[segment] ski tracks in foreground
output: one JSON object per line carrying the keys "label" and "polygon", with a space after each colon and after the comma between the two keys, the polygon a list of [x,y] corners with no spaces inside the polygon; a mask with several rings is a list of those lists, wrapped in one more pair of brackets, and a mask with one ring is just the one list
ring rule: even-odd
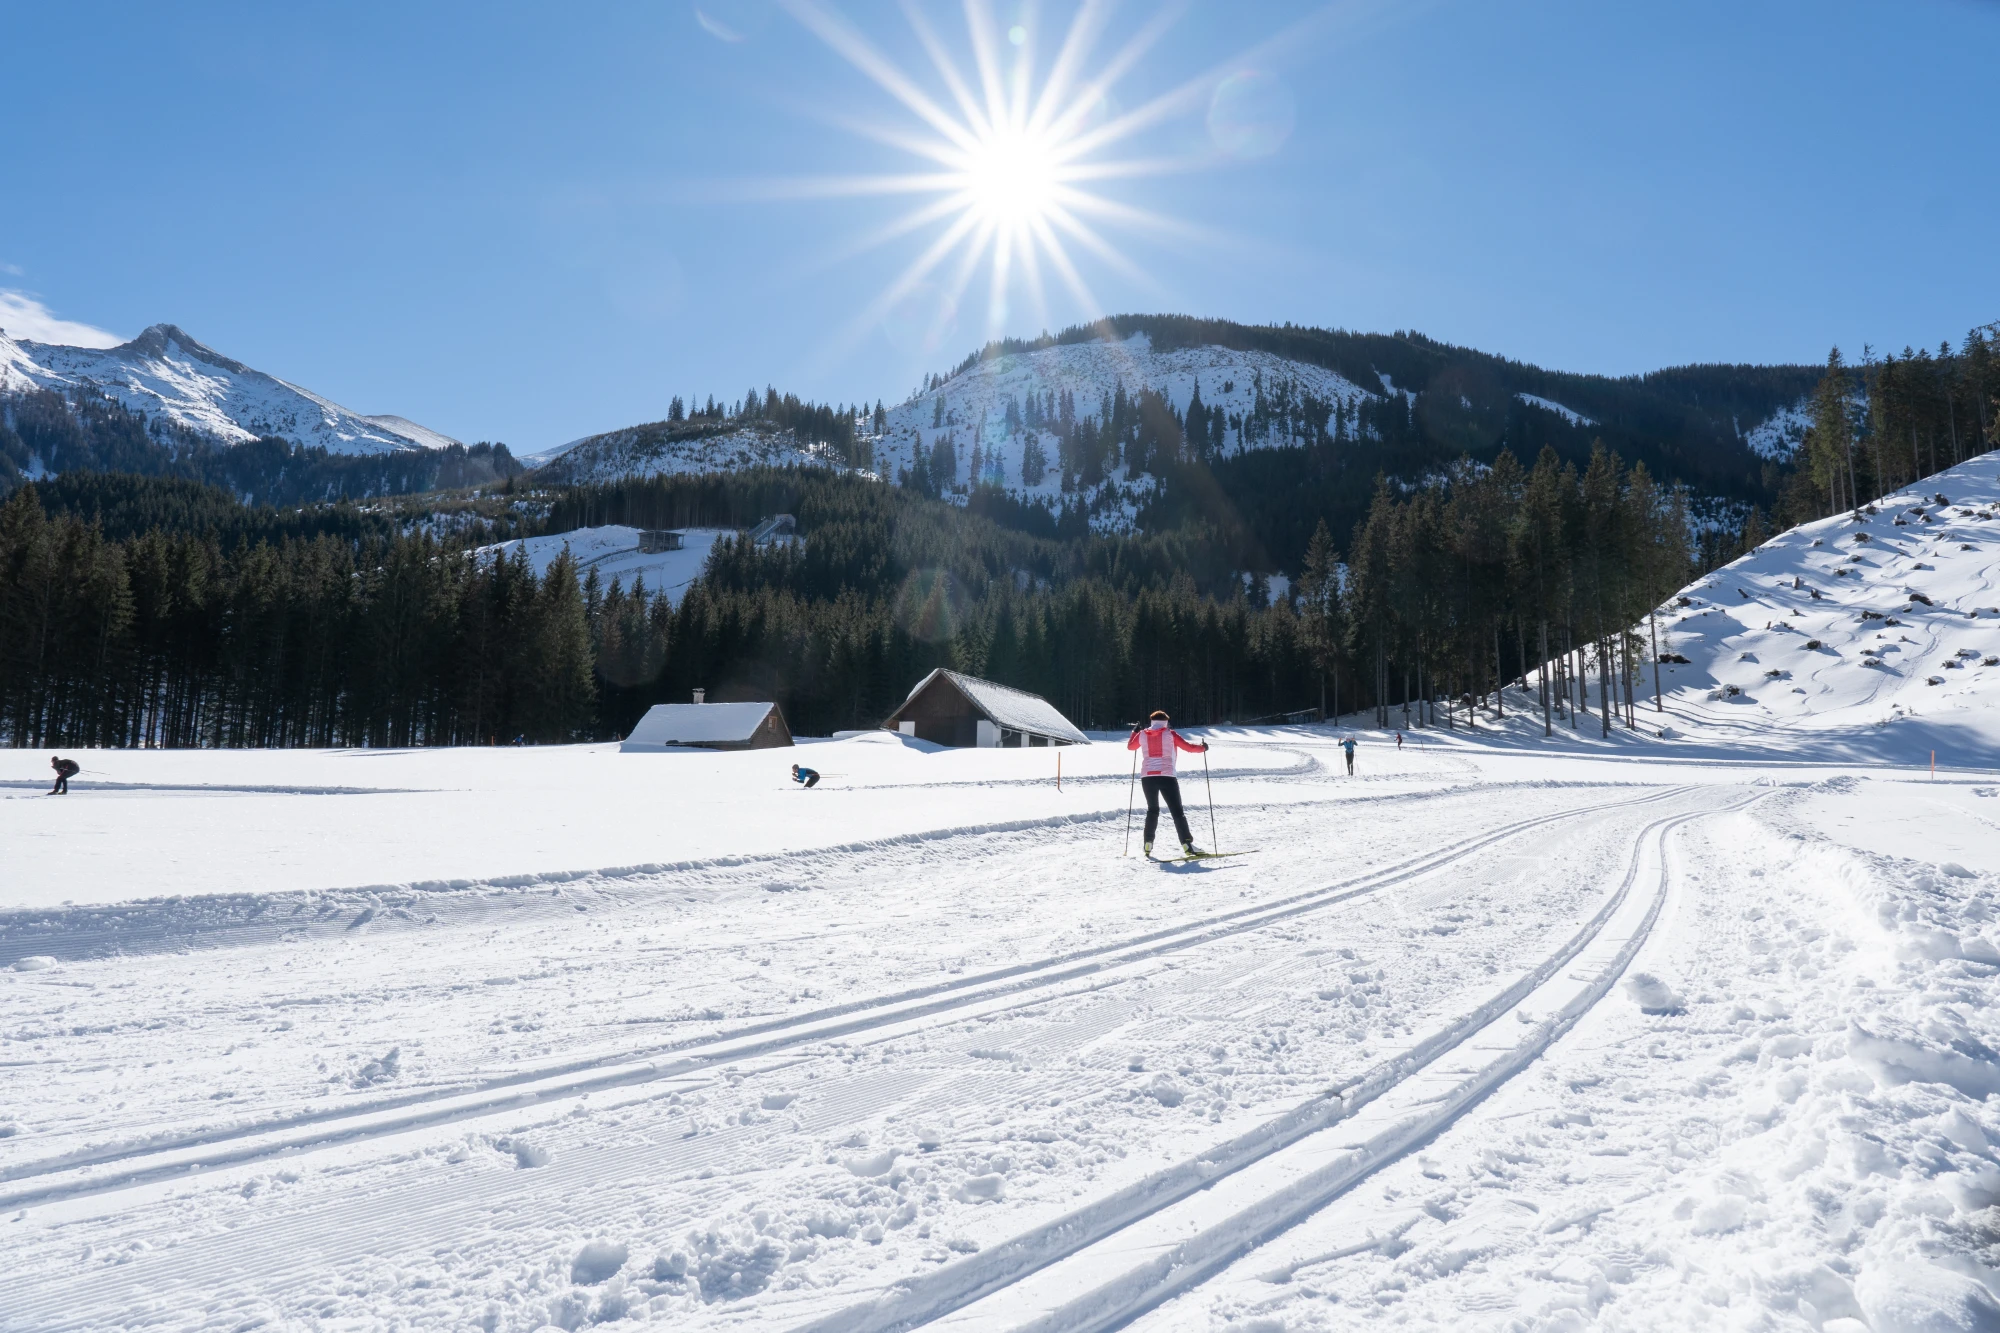
{"label": "ski tracks in foreground", "polygon": [[698,1074],[750,1058],[771,1056],[836,1039],[887,1039],[912,1026],[956,1022],[1107,987],[1171,954],[1267,927],[1436,873],[1494,845],[1559,823],[1672,798],[1679,788],[1519,820],[1309,892],[1177,923],[1170,927],[974,975],[716,1032],[698,1040],[645,1044],[617,1053],[356,1106],[286,1116],[127,1146],[86,1150],[0,1168],[0,1211],[104,1192],[329,1146],[382,1138],[606,1090]]}
{"label": "ski tracks in foreground", "polygon": [[[1679,798],[1679,790],[1652,793],[1524,819],[1337,884],[1010,967],[715,1034],[695,1044],[661,1045],[471,1088],[457,1087],[388,1104],[237,1129],[109,1155],[17,1166],[7,1207],[83,1205],[86,1214],[115,1210],[121,1192],[134,1201],[166,1199],[187,1175],[265,1162],[295,1172],[301,1153],[321,1153],[332,1170],[412,1149],[418,1132],[518,1110],[642,1082],[680,1089],[757,1075],[824,1054],[830,1041],[891,1042],[901,1034],[987,1018],[1112,986],[1234,937],[1268,929],[1388,886],[1436,876],[1484,848],[1571,820]],[[1557,952],[1488,1001],[1329,1094],[1318,1094],[1278,1118],[1024,1234],[920,1274],[897,1303],[843,1311],[821,1328],[900,1328],[939,1318],[980,1327],[996,1303],[1014,1312],[1015,1302],[1038,1301],[1046,1329],[1095,1328],[1128,1316],[1166,1293],[1139,1269],[1095,1295],[1070,1291],[1074,1272],[1095,1266],[1108,1247],[1122,1251],[1152,1227],[1183,1225],[1189,1207],[1248,1193],[1249,1220],[1234,1213],[1203,1225],[1203,1261],[1191,1249],[1167,1264],[1176,1273],[1206,1271],[1303,1206],[1326,1189],[1324,1169],[1287,1195],[1275,1224],[1260,1191],[1271,1174],[1292,1171],[1298,1154],[1377,1107],[1395,1108],[1397,1090],[1434,1075],[1441,1058],[1456,1049],[1477,1050],[1491,1015],[1516,1006],[1515,993],[1551,984],[1562,967],[1606,931],[1639,871],[1636,859],[1615,899]],[[0,1323],[25,1327],[104,1326],[103,1310],[88,1314],[70,1283],[55,1283],[38,1292],[0,1292]],[[230,1255],[200,1245],[171,1265],[179,1286],[219,1283],[233,1275]],[[320,1288],[336,1288],[330,1272],[387,1236],[315,1240]],[[608,1156],[591,1172],[598,1180],[643,1172],[643,1154],[624,1165]],[[417,1208],[393,1233],[443,1220],[443,1201]],[[901,1087],[885,1072],[875,1093],[894,1099]],[[255,1299],[232,1307],[239,1314],[277,1309]],[[519,1141],[521,1166],[535,1166],[533,1145]],[[782,1303],[761,1310],[763,1321],[784,1316]],[[140,1262],[132,1279],[158,1264]]]}
{"label": "ski tracks in foreground", "polygon": [[[962,1333],[1094,1333],[1115,1328],[1199,1283],[1316,1211],[1381,1167],[1443,1131],[1461,1112],[1529,1065],[1606,995],[1643,944],[1666,902],[1670,882],[1664,842],[1671,831],[1719,809],[1666,815],[1645,827],[1635,842],[1622,880],[1588,921],[1558,949],[1482,1003],[1373,1066],[1346,1086],[1328,1090],[1258,1128],[1001,1245],[892,1289],[883,1297],[801,1324],[797,1333],[897,1333],[922,1326]],[[1757,797],[1737,795],[1721,810],[1739,809]]]}

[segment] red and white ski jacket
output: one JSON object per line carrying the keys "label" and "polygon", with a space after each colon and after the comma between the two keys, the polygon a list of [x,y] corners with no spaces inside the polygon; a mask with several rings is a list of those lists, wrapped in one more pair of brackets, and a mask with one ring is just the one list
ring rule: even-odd
{"label": "red and white ski jacket", "polygon": [[1154,722],[1147,730],[1133,733],[1128,741],[1128,749],[1142,751],[1141,774],[1147,777],[1171,777],[1175,775],[1175,749],[1196,753],[1203,752],[1205,745],[1190,742],[1162,722]]}

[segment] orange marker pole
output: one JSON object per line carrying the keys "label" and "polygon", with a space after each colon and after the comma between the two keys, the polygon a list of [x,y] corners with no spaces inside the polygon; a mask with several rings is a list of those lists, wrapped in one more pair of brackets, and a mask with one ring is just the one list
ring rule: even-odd
{"label": "orange marker pole", "polygon": [[1059,747],[1056,753],[1056,783],[1057,789],[1060,793],[1061,787],[1061,752]]}

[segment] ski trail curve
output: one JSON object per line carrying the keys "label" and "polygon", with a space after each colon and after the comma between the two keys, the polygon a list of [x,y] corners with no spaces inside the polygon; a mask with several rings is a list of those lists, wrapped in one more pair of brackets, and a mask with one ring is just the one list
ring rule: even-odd
{"label": "ski trail curve", "polygon": [[[1326,1090],[1256,1129],[971,1257],[899,1283],[889,1293],[796,1326],[792,1333],[898,1333],[921,1327],[969,1333],[1098,1333],[1118,1326],[1201,1281],[1316,1210],[1375,1170],[1437,1133],[1472,1104],[1531,1063],[1608,991],[1647,937],[1667,896],[1664,837],[1682,825],[1759,800],[1754,793],[1717,809],[1676,813],[1649,823],[1636,837],[1624,877],[1595,914],[1555,951],[1493,996],[1342,1086]],[[1633,895],[1645,868],[1658,862],[1654,892]],[[1517,1009],[1546,1015],[1524,1027],[1507,1017]]]}
{"label": "ski trail curve", "polygon": [[1,1172],[0,1209],[13,1209],[120,1190],[270,1158],[397,1135],[610,1089],[700,1074],[746,1058],[766,1058],[826,1040],[957,1021],[1106,987],[1142,974],[1159,958],[1333,907],[1394,885],[1435,874],[1488,847],[1561,822],[1674,799],[1691,789],[1675,787],[1518,820],[1317,889],[998,969],[691,1037],[366,1103],[236,1125],[137,1144],[127,1143],[15,1164]]}

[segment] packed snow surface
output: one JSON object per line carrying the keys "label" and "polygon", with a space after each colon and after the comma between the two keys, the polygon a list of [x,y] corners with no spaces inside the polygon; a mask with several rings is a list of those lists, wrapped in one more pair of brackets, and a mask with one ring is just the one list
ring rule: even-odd
{"label": "packed snow surface", "polygon": [[[1118,742],[1060,749],[945,750],[878,731],[771,752],[618,754],[616,747],[310,752],[86,752],[70,797],[44,797],[46,755],[0,752],[0,1228],[0,1328],[918,1329],[1265,1333],[1364,1328],[1890,1331],[1993,1328],[2000,1173],[2000,775],[1986,664],[1957,654],[1992,631],[1994,460],[1979,459],[1868,515],[1800,529],[1713,576],[1661,616],[1662,648],[1690,658],[1631,730],[1565,711],[1546,738],[1532,681],[1472,731],[1212,727],[1207,774],[1182,773],[1198,840],[1247,856],[1180,864],[1126,856],[1129,757]],[[812,792],[788,783],[793,761],[826,775]],[[1335,745],[1359,737],[1353,778]]]}
{"label": "packed snow surface", "polygon": [[110,348],[84,348],[13,340],[0,333],[0,394],[38,389],[99,391],[145,417],[225,445],[271,436],[338,454],[375,454],[449,446],[457,441],[395,415],[363,416],[320,396],[221,355],[170,324],[152,325],[132,341]]}

